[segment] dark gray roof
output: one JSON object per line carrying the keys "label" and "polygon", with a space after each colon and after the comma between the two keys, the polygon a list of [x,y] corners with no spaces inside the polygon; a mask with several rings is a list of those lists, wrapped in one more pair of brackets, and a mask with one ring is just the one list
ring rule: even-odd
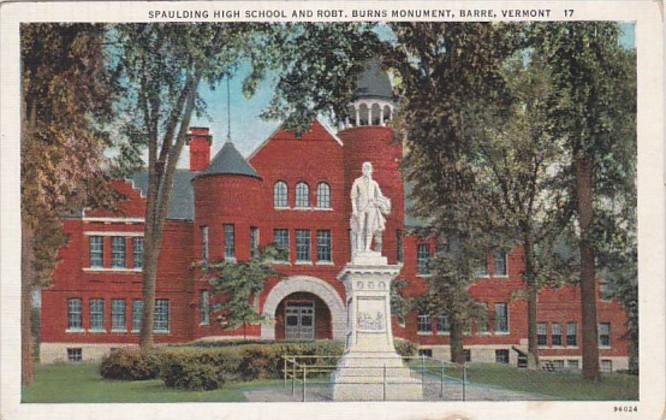
{"label": "dark gray roof", "polygon": [[207,169],[196,176],[217,175],[227,174],[236,175],[242,175],[260,178],[256,171],[249,164],[237,150],[231,142],[225,142],[222,148],[213,159]]}
{"label": "dark gray roof", "polygon": [[[196,174],[186,169],[177,169],[174,175],[173,184],[173,188],[170,195],[170,200],[167,218],[173,219],[194,220],[194,196],[191,181]],[[134,174],[131,178],[137,188],[141,189],[143,195],[147,197],[148,181],[148,173],[145,169]]]}
{"label": "dark gray roof", "polygon": [[358,78],[356,94],[359,97],[377,97],[387,99],[392,99],[393,96],[391,82],[386,72],[382,70],[380,61],[372,60],[367,63],[365,69]]}

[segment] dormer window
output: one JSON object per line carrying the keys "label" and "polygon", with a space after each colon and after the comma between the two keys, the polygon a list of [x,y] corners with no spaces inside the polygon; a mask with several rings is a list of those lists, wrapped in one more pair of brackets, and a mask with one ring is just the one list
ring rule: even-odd
{"label": "dormer window", "polygon": [[303,182],[299,182],[296,186],[296,208],[306,208],[310,206],[309,199],[309,186]]}
{"label": "dormer window", "polygon": [[317,185],[317,208],[323,208],[327,209],[331,208],[331,193],[330,186],[326,183],[322,182]]}
{"label": "dormer window", "polygon": [[288,188],[286,183],[282,181],[277,181],[274,186],[274,208],[284,208],[288,207]]}

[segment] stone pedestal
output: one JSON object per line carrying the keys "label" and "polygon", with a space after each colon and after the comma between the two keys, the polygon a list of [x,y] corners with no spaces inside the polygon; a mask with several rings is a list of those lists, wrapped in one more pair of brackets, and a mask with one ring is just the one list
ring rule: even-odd
{"label": "stone pedestal", "polygon": [[378,400],[422,400],[422,390],[421,379],[414,378],[394,349],[391,323],[390,300],[391,281],[399,274],[401,266],[387,264],[386,258],[375,252],[366,252],[354,255],[351,263],[347,264],[337,277],[344,283],[347,298],[346,305],[347,316],[345,353],[338,363],[336,371],[332,374],[333,390],[333,399],[345,401]]}

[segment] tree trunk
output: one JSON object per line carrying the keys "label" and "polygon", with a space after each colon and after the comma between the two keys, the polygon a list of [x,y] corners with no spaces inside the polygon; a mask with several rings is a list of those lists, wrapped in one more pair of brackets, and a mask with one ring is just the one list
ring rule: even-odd
{"label": "tree trunk", "polygon": [[32,324],[32,296],[34,280],[33,257],[33,231],[23,217],[22,228],[21,267],[21,340],[22,364],[21,368],[22,386],[31,385],[34,381],[34,368]]}
{"label": "tree trunk", "polygon": [[575,163],[576,175],[576,182],[577,206],[580,230],[580,236],[579,245],[581,261],[580,285],[581,289],[582,315],[582,357],[583,361],[582,372],[585,379],[593,381],[600,381],[596,301],[597,294],[595,276],[595,254],[591,232],[593,217],[593,162],[587,158],[578,158]]}
{"label": "tree trunk", "polygon": [[539,369],[537,328],[537,288],[534,270],[534,263],[533,246],[530,238],[525,238],[524,242],[525,258],[525,270],[524,277],[527,284],[527,289],[528,295],[527,299],[528,309],[528,354],[527,359],[528,365],[528,369]]}
{"label": "tree trunk", "polygon": [[[154,345],[153,335],[154,323],[154,313],[156,286],[157,263],[158,259],[154,247],[152,239],[148,229],[145,229],[144,234],[145,238],[144,245],[144,257],[143,274],[142,278],[143,282],[143,312],[142,325],[140,333],[140,346],[142,351],[148,351],[152,349]],[[146,217],[146,225],[148,225],[148,220]]]}
{"label": "tree trunk", "polygon": [[465,357],[463,345],[463,326],[461,321],[455,316],[450,316],[450,344],[451,362],[455,363],[464,364],[465,362]]}

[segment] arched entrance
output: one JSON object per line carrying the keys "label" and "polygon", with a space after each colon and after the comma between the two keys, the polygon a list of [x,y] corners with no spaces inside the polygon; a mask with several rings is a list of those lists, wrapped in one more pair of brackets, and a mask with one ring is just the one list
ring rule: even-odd
{"label": "arched entrance", "polygon": [[[274,319],[275,323],[263,323],[261,327],[261,339],[282,339],[287,336],[287,323],[292,323],[290,333],[301,335],[305,338],[309,334],[314,335],[314,339],[323,338],[331,338],[335,340],[343,340],[345,331],[345,310],[343,302],[337,291],[328,283],[315,277],[307,276],[293,276],[280,281],[269,293],[264,304],[262,313],[270,319]],[[287,320],[287,308],[293,317]],[[312,332],[308,331],[308,325],[311,321],[312,325]],[[312,319],[308,318],[311,313]]]}

